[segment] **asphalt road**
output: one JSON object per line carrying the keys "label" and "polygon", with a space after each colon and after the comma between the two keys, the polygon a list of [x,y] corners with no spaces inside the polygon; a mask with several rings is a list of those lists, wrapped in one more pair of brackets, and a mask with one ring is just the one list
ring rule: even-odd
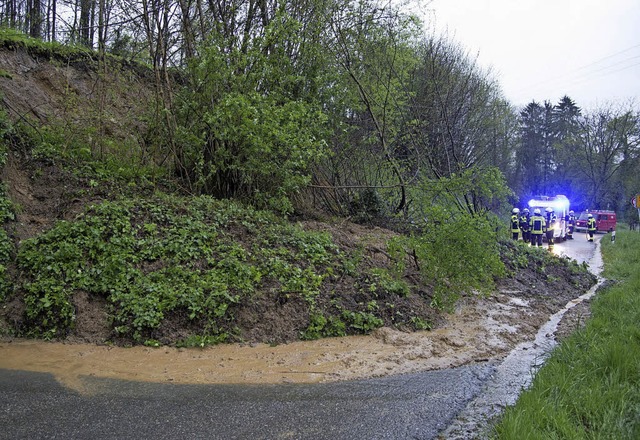
{"label": "asphalt road", "polygon": [[595,274],[599,274],[602,269],[602,259],[600,253],[595,251],[599,249],[600,240],[611,240],[613,234],[595,234],[594,238],[594,242],[588,242],[585,233],[574,233],[574,240],[569,240],[557,243],[554,247],[554,253],[558,255],[567,257],[575,260],[580,264],[585,263],[589,266],[589,270]]}
{"label": "asphalt road", "polygon": [[0,369],[0,437],[4,439],[432,439],[450,423],[458,412],[480,391],[482,384],[492,374],[494,367],[488,364],[479,364],[454,369],[351,382],[305,385],[172,385],[85,378],[85,391],[81,394],[59,385],[52,376],[45,374]]}

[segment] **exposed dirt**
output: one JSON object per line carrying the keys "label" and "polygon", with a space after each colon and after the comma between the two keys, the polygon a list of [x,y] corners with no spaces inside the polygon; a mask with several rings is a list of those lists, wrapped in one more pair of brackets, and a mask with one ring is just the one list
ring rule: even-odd
{"label": "exposed dirt", "polygon": [[[274,309],[274,298],[265,297],[248,308],[235,310],[245,343],[193,349],[133,347],[127,348],[104,345],[110,334],[104,300],[77,291],[73,299],[78,316],[74,333],[63,342],[50,343],[6,338],[0,341],[0,368],[20,369],[53,373],[61,382],[81,390],[83,375],[136,380],[184,383],[256,383],[321,382],[362,378],[445,368],[503,357],[518,343],[532,338],[549,316],[586,291],[594,281],[593,277],[570,274],[565,268],[549,266],[543,275],[534,268],[517,271],[516,276],[500,282],[495,293],[489,296],[467,296],[460,301],[454,313],[443,314],[434,310],[429,320],[434,327],[431,331],[406,332],[387,326],[368,336],[353,336],[306,342],[294,342],[307,319],[294,299]],[[16,220],[10,224],[9,233],[16,242],[35,236],[62,219],[71,220],[88,204],[109,198],[109,192],[61,170],[55,163],[29,162],[17,149],[9,155],[2,177],[12,199],[19,207]],[[91,116],[76,105],[86,99],[96,104],[99,76],[94,73],[43,62],[20,52],[0,49],[0,69],[11,74],[0,78],[3,101],[14,119],[29,115],[43,121],[55,115],[82,124],[82,116]],[[393,232],[344,222],[326,223],[306,221],[305,228],[328,231],[342,248],[365,246],[366,257],[373,263],[387,261],[383,243]],[[147,95],[127,100],[113,91],[114,103],[108,105],[115,114],[105,131],[122,130],[122,138],[140,131],[125,102],[145,102]],[[588,315],[588,305],[578,305],[568,313],[558,332],[560,339],[580,326]],[[24,307],[17,299],[6,304],[0,312],[0,327],[18,327]],[[176,338],[188,330],[177,316],[175,322],[168,321],[161,331]],[[424,307],[408,302],[397,307]],[[113,90],[138,89],[134,87],[117,87]],[[116,120],[130,120],[129,124],[118,124]],[[345,288],[354,280],[344,279]],[[268,345],[251,341],[272,341]]]}
{"label": "exposed dirt", "polygon": [[[253,340],[274,341],[274,344],[256,343],[222,345],[201,349],[153,348],[143,347],[123,348],[104,344],[110,333],[104,300],[77,291],[73,299],[77,312],[76,329],[64,342],[43,342],[5,338],[0,344],[0,368],[21,369],[53,373],[61,382],[77,389],[82,390],[82,375],[136,380],[183,383],[272,383],[337,381],[446,368],[503,357],[518,343],[532,338],[549,316],[586,291],[593,282],[593,277],[572,275],[560,266],[548,266],[543,276],[533,268],[517,271],[514,277],[501,280],[495,293],[487,297],[470,295],[461,299],[454,313],[434,315],[435,328],[431,331],[405,332],[389,327],[380,328],[368,336],[353,336],[306,342],[278,343],[294,339],[295,316],[304,321],[294,300],[276,309],[261,306],[259,301],[252,306],[256,310],[239,310],[239,323]],[[96,202],[106,197],[106,193],[91,189],[86,183],[65,173],[54,165],[34,168],[10,155],[3,177],[12,198],[21,207],[9,230],[17,242],[41,233],[59,219],[73,219],[88,202]],[[339,245],[345,247],[366,245],[371,259],[385,261],[384,241],[392,232],[343,222],[331,224],[310,221],[304,224],[308,228],[329,231]],[[559,339],[569,334],[582,324],[588,315],[588,304],[575,306],[567,315],[558,332]],[[19,300],[5,305],[0,315],[7,321],[19,319],[22,309]],[[167,322],[173,333],[190,330],[179,323]],[[263,297],[265,304],[275,304],[274,298]]]}
{"label": "exposed dirt", "polygon": [[[447,315],[443,327],[430,331],[406,333],[390,328],[380,328],[371,335],[328,339],[271,346],[267,344],[235,344],[195,349],[155,348],[141,347],[125,348],[90,344],[54,343],[10,339],[0,342],[0,368],[19,369],[53,373],[61,383],[79,390],[83,389],[82,376],[92,376],[133,380],[182,383],[281,383],[322,382],[355,379],[446,368],[503,357],[519,342],[532,339],[540,326],[546,321],[553,307],[534,297],[512,293],[497,293],[489,298],[471,297],[463,299],[454,314]],[[557,333],[560,339],[583,324],[589,309],[587,304],[576,306],[568,312]]]}
{"label": "exposed dirt", "polygon": [[10,46],[0,47],[0,94],[3,106],[12,120],[26,122],[38,129],[46,122],[59,121],[70,128],[68,142],[73,143],[75,133],[85,130],[84,134],[88,134],[98,118],[102,121],[98,133],[94,133],[91,142],[96,147],[104,139],[113,139],[125,144],[131,142],[139,143],[147,135],[141,110],[152,103],[153,89],[149,85],[152,81],[152,74],[129,66],[125,68],[112,60],[101,64],[92,59],[74,59],[53,53],[39,51]]}

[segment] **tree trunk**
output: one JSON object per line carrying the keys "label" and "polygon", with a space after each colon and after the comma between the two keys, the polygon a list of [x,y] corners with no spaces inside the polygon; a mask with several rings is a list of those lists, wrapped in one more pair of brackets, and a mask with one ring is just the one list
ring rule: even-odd
{"label": "tree trunk", "polygon": [[29,11],[29,35],[33,38],[42,38],[42,9],[41,0],[31,0],[31,8]]}
{"label": "tree trunk", "polygon": [[187,60],[191,59],[195,54],[195,40],[191,16],[190,11],[190,2],[187,0],[179,0],[182,16],[182,32],[184,45],[183,52],[184,50],[184,55]]}
{"label": "tree trunk", "polygon": [[83,45],[87,47],[91,47],[93,41],[90,39],[91,13],[93,0],[80,0],[80,10],[79,33],[79,42]]}

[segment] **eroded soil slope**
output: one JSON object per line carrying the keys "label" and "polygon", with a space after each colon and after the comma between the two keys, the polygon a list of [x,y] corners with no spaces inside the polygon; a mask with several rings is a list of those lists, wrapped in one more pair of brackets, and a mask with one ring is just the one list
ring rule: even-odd
{"label": "eroded soil slope", "polygon": [[[596,279],[590,274],[570,274],[562,265],[546,267],[543,275],[535,267],[514,271],[513,276],[500,281],[496,292],[489,296],[465,296],[459,303],[454,313],[434,315],[435,328],[431,331],[405,332],[388,327],[379,328],[370,335],[275,344],[252,342],[216,346],[202,349],[151,348],[145,347],[122,348],[103,344],[109,335],[105,303],[79,293],[75,299],[78,320],[75,332],[66,341],[52,343],[5,338],[0,344],[0,367],[53,372],[62,381],[81,390],[83,375],[140,380],[188,383],[255,383],[318,382],[353,379],[452,367],[468,363],[502,358],[519,342],[532,339],[538,329],[549,317],[572,299],[582,295]],[[3,177],[9,186],[11,197],[22,206],[10,228],[16,242],[31,237],[52,226],[56,220],[73,218],[86,203],[102,201],[108,194],[100,190],[91,191],[89,185],[52,165],[41,170],[38,178],[33,178],[33,169],[13,158],[5,169]],[[384,259],[384,242],[393,233],[379,228],[369,228],[344,222],[330,223],[306,222],[307,228],[328,230],[343,249],[366,245],[372,259]],[[246,333],[268,340],[284,337],[281,328],[290,328],[292,315],[283,311],[265,317],[257,308],[255,316],[245,316]],[[588,307],[581,305],[568,314],[559,336],[574,330],[586,319]],[[22,311],[18,301],[7,305],[2,312],[5,326],[19,318]]]}
{"label": "eroded soil slope", "polygon": [[[0,367],[53,372],[65,383],[81,388],[83,375],[154,381],[247,383],[312,382],[351,379],[451,367],[471,362],[500,358],[519,342],[530,338],[550,315],[587,290],[596,281],[592,275],[572,273],[560,265],[547,267],[543,274],[535,267],[517,269],[511,278],[503,279],[492,296],[464,296],[454,313],[447,314],[434,309],[429,320],[434,327],[431,331],[406,332],[388,327],[378,329],[368,336],[333,338],[309,342],[291,342],[297,335],[295,303],[276,310],[270,301],[238,311],[245,343],[215,346],[202,349],[150,348],[145,347],[121,348],[104,344],[110,337],[106,303],[80,292],[74,297],[77,319],[75,332],[62,342],[49,343],[5,338],[0,344]],[[43,123],[54,118],[77,126],[88,125],[99,116],[107,122],[102,128],[104,134],[120,138],[126,144],[128,136],[139,136],[145,130],[130,102],[143,103],[150,98],[143,87],[124,86],[120,80],[102,83],[100,75],[77,66],[40,60],[20,51],[3,48],[0,52],[0,88],[5,106],[12,119],[32,118]],[[16,244],[52,227],[57,220],[73,220],[86,206],[116,196],[106,184],[97,186],[49,161],[33,161],[25,152],[11,151],[2,175],[10,197],[18,207],[16,220],[8,225],[9,234]],[[337,244],[345,249],[361,248],[371,263],[386,264],[384,244],[393,232],[378,228],[369,228],[347,222],[326,223],[306,221],[305,228],[329,232]],[[19,325],[24,309],[18,298],[4,305],[0,313],[0,335]],[[564,333],[579,325],[589,309],[575,309],[575,321],[566,325]],[[106,108],[112,113],[110,118],[103,118]],[[143,145],[141,139],[133,139],[132,144]],[[140,81],[140,77],[130,77],[130,81]],[[183,329],[168,329],[179,334]]]}

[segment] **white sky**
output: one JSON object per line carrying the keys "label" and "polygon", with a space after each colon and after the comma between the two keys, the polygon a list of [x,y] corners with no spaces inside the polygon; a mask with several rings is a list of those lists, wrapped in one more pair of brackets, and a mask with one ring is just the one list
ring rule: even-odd
{"label": "white sky", "polygon": [[498,80],[507,99],[517,106],[523,106],[534,100],[540,103],[548,99],[554,105],[566,94],[585,110],[613,103],[627,103],[633,99],[636,107],[640,104],[640,0],[432,0],[425,9],[424,19],[429,32],[435,29],[435,35],[445,34],[469,51],[470,56],[477,56],[480,66],[491,69]]}

